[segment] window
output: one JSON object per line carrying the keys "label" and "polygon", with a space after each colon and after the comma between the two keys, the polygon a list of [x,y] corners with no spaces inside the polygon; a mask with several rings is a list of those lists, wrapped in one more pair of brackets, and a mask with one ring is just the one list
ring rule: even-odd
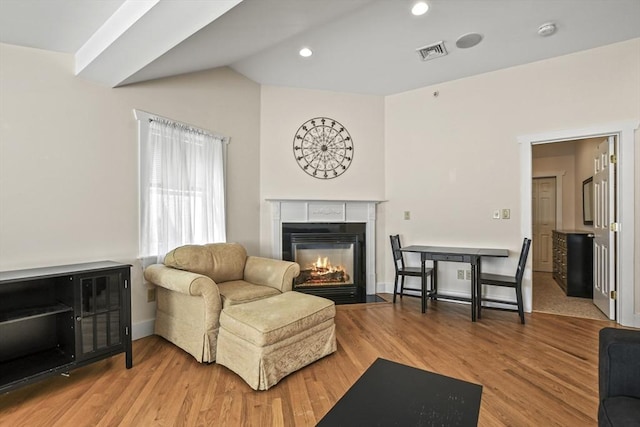
{"label": "window", "polygon": [[140,214],[140,256],[153,262],[161,261],[166,253],[176,247],[187,244],[201,244],[225,241],[224,168],[224,146],[228,140],[223,137],[214,135],[204,130],[136,110],[136,116],[139,120]]}

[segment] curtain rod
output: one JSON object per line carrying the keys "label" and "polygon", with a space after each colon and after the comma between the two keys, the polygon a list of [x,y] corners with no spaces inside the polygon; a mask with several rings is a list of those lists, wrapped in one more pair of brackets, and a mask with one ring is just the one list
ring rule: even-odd
{"label": "curtain rod", "polygon": [[172,124],[178,125],[197,132],[215,137],[220,139],[226,144],[230,143],[230,138],[220,134],[218,134],[191,124],[182,122],[145,111],[143,110],[133,109],[134,117],[138,120],[148,120],[148,122],[159,121],[163,121]]}

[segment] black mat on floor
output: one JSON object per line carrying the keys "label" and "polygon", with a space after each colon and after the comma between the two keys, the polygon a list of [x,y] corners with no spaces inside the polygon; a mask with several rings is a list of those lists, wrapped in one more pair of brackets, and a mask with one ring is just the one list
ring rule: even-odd
{"label": "black mat on floor", "polygon": [[329,295],[330,296],[323,295],[319,295],[334,301],[336,305],[349,304],[375,303],[388,302],[384,299],[376,295],[355,296],[345,297],[336,297]]}
{"label": "black mat on floor", "polygon": [[387,302],[386,300],[376,295],[367,295],[366,298],[366,303],[372,303],[383,302]]}
{"label": "black mat on floor", "polygon": [[477,426],[481,400],[482,386],[437,374],[383,359],[378,358],[363,374],[317,425],[321,427],[355,426]]}

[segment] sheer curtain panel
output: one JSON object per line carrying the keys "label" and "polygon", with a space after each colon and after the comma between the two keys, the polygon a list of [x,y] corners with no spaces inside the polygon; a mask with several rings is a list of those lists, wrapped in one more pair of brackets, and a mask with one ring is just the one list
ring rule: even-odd
{"label": "sheer curtain panel", "polygon": [[160,119],[150,119],[146,138],[141,133],[140,144],[140,176],[141,212],[140,255],[144,258],[157,258],[157,262],[161,262],[166,253],[176,247],[187,244],[200,244],[226,241],[225,227],[223,138],[182,124]]}

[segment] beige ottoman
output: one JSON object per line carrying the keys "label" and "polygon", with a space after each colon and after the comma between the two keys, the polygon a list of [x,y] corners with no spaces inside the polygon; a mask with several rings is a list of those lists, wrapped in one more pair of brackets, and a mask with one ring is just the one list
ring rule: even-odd
{"label": "beige ottoman", "polygon": [[247,303],[224,308],[221,314],[217,348],[216,363],[226,366],[240,376],[255,390],[266,390],[287,375],[337,350],[334,325],[335,305],[333,301],[315,296],[291,291],[275,296]]}

